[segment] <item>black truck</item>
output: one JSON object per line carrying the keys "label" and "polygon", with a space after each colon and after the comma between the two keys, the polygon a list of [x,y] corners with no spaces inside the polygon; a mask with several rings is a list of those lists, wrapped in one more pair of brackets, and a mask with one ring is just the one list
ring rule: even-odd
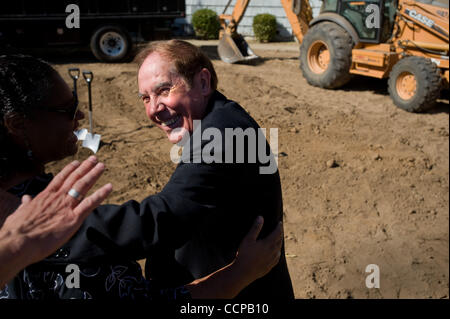
{"label": "black truck", "polygon": [[0,46],[26,47],[77,46],[89,44],[92,52],[99,61],[110,62],[119,62],[124,60],[128,57],[135,42],[166,38],[171,36],[175,19],[185,17],[185,0],[7,0],[0,2]]}

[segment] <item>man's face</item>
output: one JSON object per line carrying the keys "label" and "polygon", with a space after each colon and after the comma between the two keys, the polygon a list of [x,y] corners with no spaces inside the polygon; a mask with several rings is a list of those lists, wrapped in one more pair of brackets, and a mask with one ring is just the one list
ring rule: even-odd
{"label": "man's face", "polygon": [[[147,57],[141,67],[138,74],[138,80],[139,92],[145,106],[147,116],[162,130],[166,133],[168,138],[171,143],[176,143],[181,140],[184,134],[193,132],[193,120],[202,120],[207,103],[207,97],[209,94],[209,78],[207,82],[208,87],[205,91],[205,69],[199,72],[195,77],[191,88],[181,76],[177,74],[173,65],[168,59],[162,56],[158,52],[154,52]],[[206,69],[207,75],[210,74]]]}

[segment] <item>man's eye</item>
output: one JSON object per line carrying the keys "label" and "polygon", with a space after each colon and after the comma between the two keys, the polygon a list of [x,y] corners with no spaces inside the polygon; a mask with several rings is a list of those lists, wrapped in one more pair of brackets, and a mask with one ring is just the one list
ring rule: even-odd
{"label": "man's eye", "polygon": [[150,97],[148,96],[142,96],[141,98],[144,103],[148,103],[150,101]]}
{"label": "man's eye", "polygon": [[161,95],[165,96],[169,94],[170,90],[170,88],[168,87],[164,87],[166,88],[162,88],[159,92],[159,95]]}

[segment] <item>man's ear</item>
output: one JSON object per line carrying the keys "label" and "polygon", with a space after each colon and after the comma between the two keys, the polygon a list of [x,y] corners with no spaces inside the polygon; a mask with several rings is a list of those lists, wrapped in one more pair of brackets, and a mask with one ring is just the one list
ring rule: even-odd
{"label": "man's ear", "polygon": [[208,69],[204,68],[200,71],[200,84],[201,90],[203,95],[209,95],[211,91],[211,75]]}
{"label": "man's ear", "polygon": [[19,114],[13,114],[4,117],[4,124],[8,133],[14,136],[20,136],[20,137],[24,136],[25,132],[25,120],[22,115],[21,117]]}

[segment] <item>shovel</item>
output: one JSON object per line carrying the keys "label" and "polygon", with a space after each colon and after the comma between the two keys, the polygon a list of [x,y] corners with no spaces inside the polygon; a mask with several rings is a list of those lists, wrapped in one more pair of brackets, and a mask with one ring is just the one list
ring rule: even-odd
{"label": "shovel", "polygon": [[100,140],[101,136],[97,134],[94,134],[93,130],[92,109],[91,83],[93,79],[93,73],[90,71],[83,71],[83,76],[88,86],[89,109],[89,125],[90,129],[86,134],[86,135],[81,137],[85,137],[84,138],[82,145],[82,146],[90,149],[95,153],[97,152],[100,144]]}
{"label": "shovel", "polygon": [[77,92],[77,81],[80,75],[80,71],[79,68],[70,68],[69,67],[68,72],[73,81],[73,87],[74,87],[73,91],[76,96]]}
{"label": "shovel", "polygon": [[[77,79],[78,81],[80,75],[80,71],[79,68],[69,68],[68,71],[70,77],[72,78],[73,82],[73,92],[76,97],[77,94]],[[78,140],[82,140],[81,141],[85,140],[87,133],[87,129],[81,129],[76,131],[73,133],[77,136]]]}

